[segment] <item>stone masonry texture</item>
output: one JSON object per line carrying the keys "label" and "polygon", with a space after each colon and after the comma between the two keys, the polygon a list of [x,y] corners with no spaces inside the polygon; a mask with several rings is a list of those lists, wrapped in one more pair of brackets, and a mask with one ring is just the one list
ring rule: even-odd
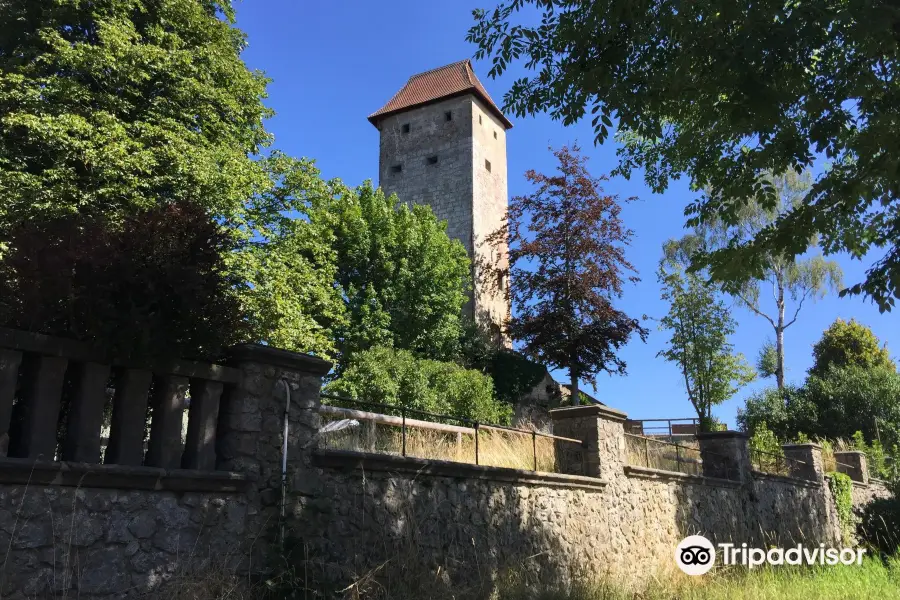
{"label": "stone masonry texture", "polygon": [[[318,591],[358,590],[362,580],[394,587],[427,578],[435,590],[457,590],[459,597],[488,598],[508,570],[549,585],[566,583],[577,568],[632,584],[674,569],[674,546],[688,534],[702,534],[717,542],[758,544],[823,543],[839,546],[840,529],[827,484],[753,473],[741,482],[627,466],[622,414],[608,409],[596,414],[580,412],[565,425],[554,416],[555,427],[590,441],[582,453],[588,460],[585,474],[552,475],[317,448],[319,389],[328,365],[310,357],[287,358],[277,351],[252,349],[237,355],[233,364],[242,374],[242,383],[222,400],[217,435],[217,469],[251,478],[243,491],[215,492],[129,489],[127,476],[104,488],[15,482],[0,459],[0,503],[0,547],[9,548],[0,577],[0,596],[10,599],[61,596],[97,599],[141,597],[181,574],[226,568],[241,575],[266,576],[272,566],[288,564]],[[285,400],[282,381],[291,389],[286,538],[283,552],[279,547],[282,424]],[[880,482],[853,485],[855,508],[887,493]]]}
{"label": "stone masonry texture", "polygon": [[507,209],[506,127],[472,94],[450,98],[389,116],[380,121],[379,184],[387,194],[396,193],[401,203],[429,205],[440,220],[447,220],[449,236],[460,241],[473,261],[473,295],[465,311],[483,324],[500,326],[510,316],[505,293],[506,283],[488,271],[487,266],[505,267],[506,246],[495,248],[486,242],[487,237],[500,228]]}

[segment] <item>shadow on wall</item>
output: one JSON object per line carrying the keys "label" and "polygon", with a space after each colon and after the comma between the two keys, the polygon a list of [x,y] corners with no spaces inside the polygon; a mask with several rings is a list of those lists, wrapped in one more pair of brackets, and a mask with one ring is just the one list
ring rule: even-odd
{"label": "shadow on wall", "polygon": [[[193,574],[214,570],[234,574],[246,568],[250,547],[257,538],[246,526],[247,505],[242,496],[138,491],[50,486],[4,485],[0,490],[0,546],[3,550],[0,571],[0,597],[110,597],[141,596],[181,579],[199,581]],[[234,539],[247,539],[247,547],[234,544]]]}
{"label": "shadow on wall", "polygon": [[400,598],[459,598],[486,599],[494,597],[501,584],[514,580],[550,588],[570,582],[572,573],[559,529],[565,526],[566,505],[562,493],[531,494],[527,487],[460,480],[451,478],[380,473],[330,473],[326,472],[315,485],[321,493],[313,497],[296,496],[279,583],[303,597],[335,597],[377,599]]}

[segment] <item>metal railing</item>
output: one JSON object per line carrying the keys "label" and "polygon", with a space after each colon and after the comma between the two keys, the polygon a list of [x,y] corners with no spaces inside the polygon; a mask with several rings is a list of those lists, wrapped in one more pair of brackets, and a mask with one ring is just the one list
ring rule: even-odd
{"label": "metal railing", "polygon": [[699,418],[683,418],[627,420],[625,425],[627,434],[658,438],[667,438],[669,441],[693,439],[700,430]]}
{"label": "metal railing", "polygon": [[[534,471],[571,472],[572,456],[582,469],[584,441],[529,429],[521,429],[500,425],[482,423],[471,419],[364,401],[323,392],[320,397],[333,403],[320,406],[320,412],[327,420],[320,429],[321,447],[353,450],[490,466],[508,467]],[[559,455],[560,450],[567,455],[563,461]]]}
{"label": "metal railing", "polygon": [[699,475],[703,474],[702,461],[699,448],[669,442],[649,437],[626,433],[626,451],[629,465],[683,473]]}
{"label": "metal railing", "polygon": [[750,452],[751,468],[756,471],[767,474],[784,476],[793,478],[810,480],[812,471],[811,466],[804,461],[797,459],[789,458],[781,454],[773,453],[751,448]]}

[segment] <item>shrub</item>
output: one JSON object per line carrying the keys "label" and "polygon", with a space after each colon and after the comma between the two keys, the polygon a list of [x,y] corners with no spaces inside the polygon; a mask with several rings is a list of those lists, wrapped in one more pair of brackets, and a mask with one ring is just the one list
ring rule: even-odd
{"label": "shrub", "polygon": [[883,498],[874,500],[865,507],[862,517],[857,527],[858,537],[873,548],[886,555],[897,553],[900,548],[900,499],[895,495],[889,498]]}
{"label": "shrub", "polygon": [[240,283],[226,270],[225,255],[233,249],[232,239],[203,210],[193,204],[164,205],[133,215],[114,225],[105,219],[74,214],[65,217],[27,220],[12,228],[6,241],[9,247],[0,264],[0,321],[4,326],[77,339],[90,343],[119,359],[142,359],[174,356],[209,359],[219,356],[225,346],[242,340],[246,325],[235,292]]}
{"label": "shrub", "polygon": [[496,400],[491,378],[477,371],[462,367],[452,363],[416,358],[411,352],[384,347],[378,347],[355,353],[341,376],[327,386],[328,391],[363,401],[468,418],[487,423],[507,423],[511,414],[508,406]]}

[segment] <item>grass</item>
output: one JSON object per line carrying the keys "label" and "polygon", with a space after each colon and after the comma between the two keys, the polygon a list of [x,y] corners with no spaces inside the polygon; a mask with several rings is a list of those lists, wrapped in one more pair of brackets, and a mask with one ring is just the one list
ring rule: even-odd
{"label": "grass", "polygon": [[674,576],[668,581],[657,581],[639,592],[627,592],[617,587],[584,579],[565,592],[513,589],[499,595],[497,600],[775,600],[879,600],[900,597],[900,558],[895,558],[883,563],[880,559],[868,558],[860,566],[810,567],[773,567],[752,570],[736,569],[702,577]]}

